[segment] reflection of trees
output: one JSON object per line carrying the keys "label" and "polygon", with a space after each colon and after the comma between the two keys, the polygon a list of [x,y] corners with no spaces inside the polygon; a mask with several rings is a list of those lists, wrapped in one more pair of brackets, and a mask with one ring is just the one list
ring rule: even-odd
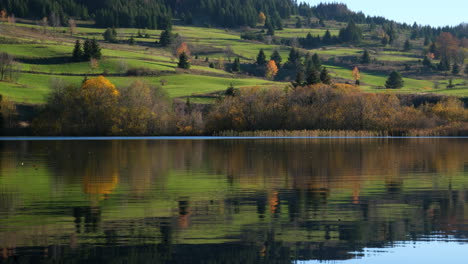
{"label": "reflection of trees", "polygon": [[[109,208],[104,205],[78,206],[72,211],[77,230],[90,236],[103,233],[106,247],[91,251],[80,249],[76,251],[77,257],[91,263],[99,263],[99,252],[110,256],[109,261],[122,262],[131,261],[163,263],[270,263],[290,263],[292,259],[345,259],[351,257],[347,252],[369,246],[382,246],[393,241],[412,239],[438,231],[464,238],[468,237],[466,225],[468,196],[464,186],[468,160],[468,142],[461,140],[354,140],[336,141],[330,140],[236,141],[131,141],[32,143],[23,148],[24,153],[47,151],[47,157],[54,184],[58,186],[81,184],[85,193],[111,199],[117,190],[117,184],[123,187],[118,193],[123,197],[156,207],[150,216],[121,219],[105,219],[101,217]],[[196,194],[189,189],[178,190],[176,186],[167,187],[170,177],[177,177],[171,170],[187,174],[200,172],[210,175],[226,175],[225,186],[220,186],[215,201],[210,195]],[[199,242],[192,245],[184,244],[184,239],[190,239],[212,228],[218,228],[219,237],[238,241],[234,243]],[[10,170],[17,161],[9,157],[0,163]],[[166,208],[158,208],[168,197],[175,200]],[[16,152],[16,146],[2,146]],[[10,198],[4,195],[6,204],[10,203]]]}

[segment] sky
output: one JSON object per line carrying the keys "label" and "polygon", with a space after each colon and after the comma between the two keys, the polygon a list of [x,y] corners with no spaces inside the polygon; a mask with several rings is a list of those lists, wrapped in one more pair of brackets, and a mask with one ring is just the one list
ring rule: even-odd
{"label": "sky", "polygon": [[315,5],[321,2],[338,2],[347,4],[350,9],[354,11],[362,11],[365,15],[382,16],[400,22],[404,22],[412,24],[416,22],[423,25],[440,26],[448,25],[453,26],[458,25],[463,22],[468,23],[468,0],[409,0],[334,0],[330,1],[310,0],[301,0],[310,4]]}

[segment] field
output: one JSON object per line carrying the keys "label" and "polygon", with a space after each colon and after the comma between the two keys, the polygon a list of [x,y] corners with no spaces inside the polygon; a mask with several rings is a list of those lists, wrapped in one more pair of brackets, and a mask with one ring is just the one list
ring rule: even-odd
{"label": "field", "polygon": [[[232,84],[237,88],[256,86],[261,87],[284,87],[288,83],[268,81],[262,78],[230,73],[229,67],[216,69],[208,67],[209,62],[217,63],[222,60],[226,63],[236,56],[240,57],[242,63],[253,63],[260,49],[264,49],[268,58],[275,49],[279,51],[285,63],[289,53],[289,47],[242,40],[239,31],[222,29],[181,26],[174,26],[174,32],[180,35],[184,41],[188,43],[194,56],[191,69],[187,71],[177,70],[177,61],[170,49],[158,48],[154,43],[159,40],[160,30],[117,29],[120,44],[104,43],[102,35],[104,29],[95,28],[86,23],[80,23],[72,36],[66,27],[49,28],[45,29],[27,21],[15,25],[1,24],[0,28],[4,39],[13,40],[16,44],[0,44],[0,51],[14,55],[22,72],[16,82],[0,82],[0,94],[8,97],[17,102],[40,104],[44,102],[50,90],[50,82],[58,78],[70,83],[78,84],[87,76],[106,75],[118,86],[128,85],[137,79],[143,79],[151,84],[160,85],[162,78],[167,83],[164,87],[172,98],[192,96],[199,102],[209,102],[205,99],[198,98],[200,95],[222,91]],[[447,89],[448,78],[439,78],[432,80],[425,78],[405,78],[405,87],[400,90],[389,91],[382,88],[387,77],[385,73],[363,71],[361,75],[362,89],[367,92],[439,93],[460,96],[468,96],[468,87],[465,81],[459,77],[454,79],[456,89]],[[307,51],[319,54],[335,78],[352,82],[351,71],[352,67],[335,65],[332,60],[343,58],[347,59],[361,57],[364,47],[335,46]],[[102,48],[103,59],[93,66],[88,62],[72,62],[71,53],[76,39],[83,40],[87,38],[97,38]],[[379,62],[400,65],[405,63],[416,64],[420,58],[412,52],[403,52],[393,49],[385,49],[371,52],[372,56]],[[304,37],[309,33],[316,35],[323,35],[327,29],[286,28],[276,34],[281,37]],[[125,77],[125,70],[138,67],[160,72],[157,76],[145,77]],[[126,40],[132,36],[136,37],[139,31],[149,36],[145,38],[136,38],[136,45],[126,45]],[[338,35],[338,28],[330,28],[332,35]],[[228,56],[225,50],[231,48],[234,54]]]}

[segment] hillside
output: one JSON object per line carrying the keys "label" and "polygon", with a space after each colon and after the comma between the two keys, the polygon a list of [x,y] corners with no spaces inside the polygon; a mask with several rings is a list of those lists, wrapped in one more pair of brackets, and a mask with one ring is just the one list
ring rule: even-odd
{"label": "hillside", "polygon": [[[217,1],[178,1],[185,4],[175,6],[163,1],[149,1],[148,7],[166,20],[157,22],[153,25],[139,24],[145,15],[128,24],[122,24],[124,14],[117,11],[126,7],[133,15],[146,5],[136,0],[110,5],[119,1],[103,1],[100,6],[91,1],[44,1],[43,9],[32,9],[34,0],[24,0],[16,2],[1,1],[0,50],[7,62],[0,86],[0,95],[18,104],[43,105],[58,82],[77,85],[90,78],[102,75],[119,88],[128,86],[140,79],[151,85],[161,87],[173,99],[180,103],[211,104],[222,98],[229,87],[234,90],[272,88],[287,89],[323,82],[357,84],[360,90],[367,93],[377,93],[468,96],[467,76],[468,26],[434,28],[426,26],[401,24],[379,17],[371,17],[352,11],[342,4],[321,4],[314,7],[285,0],[254,1],[242,12],[245,17],[227,23],[229,16],[214,18],[213,10],[221,3]],[[77,58],[73,55],[75,44],[79,41],[80,46],[93,39],[100,50],[99,59]],[[387,78],[391,72],[403,77],[397,86],[388,85]],[[180,67],[180,53],[186,53],[190,67]],[[241,3],[233,0],[227,6],[235,9]],[[120,19],[105,19],[104,13]],[[285,5],[287,11],[279,13]],[[13,11],[25,16],[20,18]]]}

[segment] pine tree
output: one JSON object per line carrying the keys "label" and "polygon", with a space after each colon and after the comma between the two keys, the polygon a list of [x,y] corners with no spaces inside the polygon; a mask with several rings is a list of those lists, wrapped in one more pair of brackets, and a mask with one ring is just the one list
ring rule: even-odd
{"label": "pine tree", "polygon": [[98,59],[98,60],[101,59],[102,56],[101,49],[96,39],[93,38],[91,42],[91,58]]}
{"label": "pine tree", "polygon": [[241,70],[240,60],[238,56],[237,58],[234,59],[234,63],[232,69],[233,72],[240,72]]}
{"label": "pine tree", "polygon": [[389,40],[387,36],[384,36],[381,41],[381,43],[383,46],[387,46],[389,42]]}
{"label": "pine tree", "polygon": [[256,63],[261,66],[265,65],[267,63],[266,58],[266,56],[263,50],[264,49],[261,49],[258,54],[257,56]]}
{"label": "pine tree", "polygon": [[163,47],[167,47],[171,45],[173,43],[174,39],[173,35],[171,31],[166,30],[161,33],[160,38],[159,44]]}
{"label": "pine tree", "polygon": [[317,84],[321,82],[320,75],[315,69],[311,71],[307,77],[307,79],[306,81],[308,85],[312,85]]}
{"label": "pine tree", "polygon": [[329,30],[327,30],[323,37],[322,42],[326,45],[331,45],[333,41],[332,38],[331,34]]}
{"label": "pine tree", "polygon": [[388,89],[398,89],[403,87],[404,86],[404,82],[402,77],[400,73],[396,71],[392,71],[387,80],[385,86]]}
{"label": "pine tree", "polygon": [[305,84],[304,79],[304,72],[302,68],[297,71],[297,72],[295,81],[294,86],[303,86]]}
{"label": "pine tree", "polygon": [[324,67],[321,72],[320,75],[320,79],[322,83],[330,85],[331,83],[331,77],[327,69],[325,68],[327,67]]}
{"label": "pine tree", "polygon": [[190,64],[188,55],[184,52],[182,52],[179,57],[178,68],[186,69],[190,69]]}
{"label": "pine tree", "polygon": [[115,43],[118,42],[117,37],[117,33],[115,29],[116,28],[108,28],[103,34],[103,36],[104,40],[111,43]]}
{"label": "pine tree", "polygon": [[300,55],[299,51],[294,48],[293,47],[290,51],[288,59],[287,64],[289,67],[297,67],[300,63],[300,59],[301,55]]}
{"label": "pine tree", "polygon": [[87,61],[91,59],[92,57],[92,50],[91,41],[88,39],[86,39],[83,45],[83,60]]}
{"label": "pine tree", "polygon": [[425,56],[422,62],[423,66],[424,66],[429,69],[432,69],[433,67],[433,65],[430,59],[426,56]]}
{"label": "pine tree", "polygon": [[322,68],[322,63],[320,58],[318,54],[316,52],[312,57],[312,61],[314,68],[318,71],[320,71],[321,66]]}
{"label": "pine tree", "polygon": [[426,36],[425,36],[423,45],[425,46],[429,45],[429,38]]}
{"label": "pine tree", "polygon": [[297,16],[296,21],[296,26],[295,24],[296,28],[302,28],[302,22],[299,16],[298,18]]}
{"label": "pine tree", "polygon": [[440,71],[450,71],[451,67],[451,65],[450,61],[448,57],[444,56],[441,60],[437,66],[437,69]]}
{"label": "pine tree", "polygon": [[77,40],[74,47],[73,54],[73,60],[77,62],[82,61],[83,59],[83,52],[80,41],[78,40]]}
{"label": "pine tree", "polygon": [[368,50],[364,50],[364,52],[361,58],[361,63],[364,64],[369,64],[371,62],[371,58],[369,53]]}
{"label": "pine tree", "polygon": [[279,52],[275,49],[272,54],[270,58],[271,60],[275,61],[276,65],[279,67],[280,67],[282,60],[282,58]]}
{"label": "pine tree", "polygon": [[436,46],[435,42],[432,42],[431,46],[429,48],[429,52],[435,54],[436,54],[437,50],[437,46]]}
{"label": "pine tree", "polygon": [[409,40],[406,40],[404,44],[404,46],[403,51],[404,51],[406,52],[411,50],[412,48],[412,46]]}
{"label": "pine tree", "polygon": [[132,35],[129,39],[128,41],[129,45],[135,45],[136,44],[134,36]]}
{"label": "pine tree", "polygon": [[455,62],[452,68],[452,74],[454,75],[458,75],[460,72],[460,67],[457,62]]}
{"label": "pine tree", "polygon": [[339,37],[342,42],[360,43],[362,36],[362,31],[352,20],[345,29],[341,29],[339,33]]}

